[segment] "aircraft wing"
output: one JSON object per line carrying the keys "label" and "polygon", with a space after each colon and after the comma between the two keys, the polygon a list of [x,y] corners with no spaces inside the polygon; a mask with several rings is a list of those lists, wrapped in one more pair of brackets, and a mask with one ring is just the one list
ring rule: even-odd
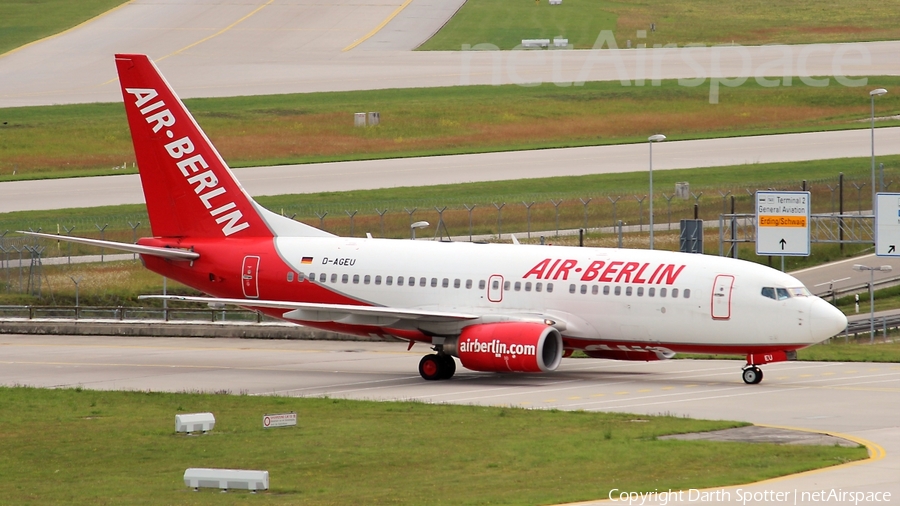
{"label": "aircraft wing", "polygon": [[160,257],[175,260],[194,260],[200,257],[198,253],[182,249],[166,248],[123,243],[85,238],[24,231],[17,231],[17,233],[38,237],[108,248],[140,254]]}
{"label": "aircraft wing", "polygon": [[264,300],[181,296],[145,295],[138,299],[162,299],[201,303],[237,305],[246,307],[283,309],[287,312],[282,316],[287,319],[320,322],[329,321],[345,323],[372,324],[388,325],[391,321],[410,320],[437,322],[447,322],[479,319],[480,315],[453,312],[371,306]]}

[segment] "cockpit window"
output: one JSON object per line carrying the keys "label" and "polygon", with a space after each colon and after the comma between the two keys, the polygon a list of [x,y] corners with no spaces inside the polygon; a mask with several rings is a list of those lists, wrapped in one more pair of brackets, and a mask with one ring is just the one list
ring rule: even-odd
{"label": "cockpit window", "polygon": [[774,300],[776,299],[775,289],[772,287],[763,287],[761,293],[764,297],[766,297],[770,298]]}
{"label": "cockpit window", "polygon": [[788,289],[792,297],[805,297],[811,295],[809,291],[806,287],[794,287]]}
{"label": "cockpit window", "polygon": [[777,298],[777,300],[784,300],[790,298],[790,294],[788,290],[784,288],[776,288]]}

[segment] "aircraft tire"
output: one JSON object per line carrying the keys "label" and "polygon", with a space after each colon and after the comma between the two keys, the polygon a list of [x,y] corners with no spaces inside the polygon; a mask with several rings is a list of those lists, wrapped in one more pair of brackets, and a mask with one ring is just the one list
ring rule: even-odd
{"label": "aircraft tire", "polygon": [[439,357],[442,361],[442,373],[440,379],[450,379],[455,374],[456,370],[456,363],[454,359],[451,355],[439,355]]}
{"label": "aircraft tire", "polygon": [[436,354],[431,354],[423,357],[420,361],[418,369],[422,378],[429,381],[443,379],[444,370],[447,368],[440,356]]}
{"label": "aircraft tire", "polygon": [[761,369],[755,366],[751,366],[744,369],[742,373],[742,377],[743,381],[747,384],[758,384],[762,381],[763,377],[763,373]]}

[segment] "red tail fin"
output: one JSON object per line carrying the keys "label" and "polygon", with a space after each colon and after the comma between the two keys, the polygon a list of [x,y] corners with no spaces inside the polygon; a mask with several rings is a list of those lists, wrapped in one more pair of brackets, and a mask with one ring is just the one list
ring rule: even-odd
{"label": "red tail fin", "polygon": [[247,195],[217,151],[148,56],[135,54],[122,54],[115,57],[128,119],[153,234],[160,237],[270,237],[287,233],[301,236],[330,235],[324,232],[276,215],[260,207]]}

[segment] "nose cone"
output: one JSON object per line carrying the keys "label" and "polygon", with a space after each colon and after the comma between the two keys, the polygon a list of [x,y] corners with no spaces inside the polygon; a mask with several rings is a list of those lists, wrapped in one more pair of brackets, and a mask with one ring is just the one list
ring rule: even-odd
{"label": "nose cone", "polygon": [[847,327],[848,321],[845,315],[839,310],[827,302],[817,297],[811,297],[810,319],[811,335],[812,341],[815,343],[823,341],[840,333]]}

